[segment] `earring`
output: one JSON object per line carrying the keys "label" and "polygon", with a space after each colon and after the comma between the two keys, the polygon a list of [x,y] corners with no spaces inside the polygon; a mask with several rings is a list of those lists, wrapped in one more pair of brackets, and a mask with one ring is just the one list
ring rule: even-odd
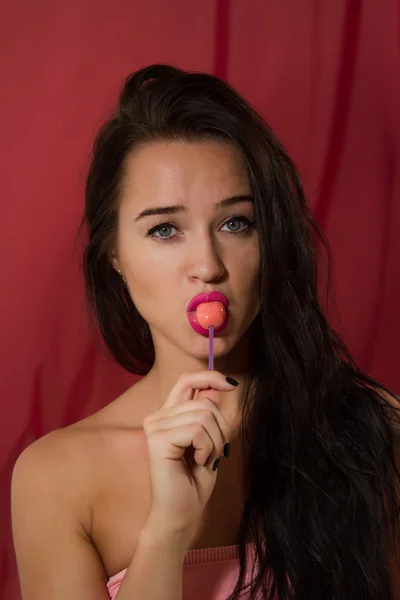
{"label": "earring", "polygon": [[121,277],[124,284],[127,285],[126,279],[125,278],[123,274],[121,274],[121,270],[119,268],[117,271],[118,273]]}

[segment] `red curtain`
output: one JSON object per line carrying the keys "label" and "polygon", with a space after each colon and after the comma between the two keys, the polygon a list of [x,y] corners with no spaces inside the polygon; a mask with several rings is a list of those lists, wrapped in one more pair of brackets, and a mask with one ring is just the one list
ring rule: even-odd
{"label": "red curtain", "polygon": [[112,363],[89,335],[84,304],[79,242],[76,237],[82,207],[84,179],[93,135],[110,110],[123,79],[130,72],[151,62],[165,62],[188,69],[214,72],[230,81],[269,121],[297,163],[314,213],[331,241],[335,261],[338,313],[337,325],[361,367],[395,391],[400,392],[399,357],[400,240],[399,113],[399,0],[307,0],[204,0],[199,4],[182,0],[131,2],[124,0],[71,0],[67,2],[48,0],[3,0],[0,13],[1,137],[0,157],[2,290],[0,302],[0,402],[0,586],[7,600],[19,598],[10,529],[9,483],[12,467],[19,452],[30,442],[50,430],[79,419],[111,400],[134,379]]}

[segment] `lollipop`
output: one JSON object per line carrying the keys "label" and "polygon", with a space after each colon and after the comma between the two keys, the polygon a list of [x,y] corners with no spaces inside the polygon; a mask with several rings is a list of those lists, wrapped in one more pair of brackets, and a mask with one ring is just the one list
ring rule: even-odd
{"label": "lollipop", "polygon": [[224,322],[226,317],[226,310],[223,304],[217,300],[213,302],[208,302],[199,304],[196,310],[196,315],[198,323],[204,328],[208,330],[211,326],[215,328],[219,328]]}
{"label": "lollipop", "polygon": [[218,301],[208,302],[199,304],[196,309],[196,317],[199,325],[209,331],[209,370],[214,370],[214,329],[222,326],[226,318],[226,310],[224,305]]}

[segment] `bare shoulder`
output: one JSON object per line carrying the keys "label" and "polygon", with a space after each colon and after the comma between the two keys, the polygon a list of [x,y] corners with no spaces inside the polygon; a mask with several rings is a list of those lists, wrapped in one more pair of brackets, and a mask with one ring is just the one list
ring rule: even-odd
{"label": "bare shoulder", "polygon": [[69,514],[73,514],[90,536],[92,527],[92,513],[101,489],[112,486],[111,474],[118,474],[121,465],[126,465],[126,457],[129,456],[131,466],[135,458],[142,459],[147,449],[141,424],[145,415],[135,409],[135,405],[143,406],[143,403],[135,402],[136,392],[128,391],[99,411],[84,419],[67,427],[52,432],[37,440],[25,449],[17,460],[13,471],[12,486],[13,500],[22,502],[34,492],[41,491],[41,497],[45,502],[62,495],[62,505],[68,507]]}
{"label": "bare shoulder", "polygon": [[84,421],[74,425],[53,431],[34,442],[23,451],[16,462],[16,468],[17,472],[25,468],[40,468],[50,472],[54,470],[58,472],[60,468],[67,467],[78,458],[82,459],[82,447],[86,446],[84,455],[90,453],[95,436],[89,434],[91,428],[83,426]]}
{"label": "bare shoulder", "polygon": [[[139,428],[134,428],[120,420],[111,417],[112,410],[109,415],[98,414],[66,428],[57,430],[36,441],[23,451],[17,460],[13,471],[12,484],[12,525],[23,599],[34,600],[45,597],[50,597],[64,600],[72,596],[77,599],[98,600],[109,597],[106,590],[107,575],[102,553],[92,535],[96,509],[105,492],[110,494],[116,483],[123,481],[122,467],[127,470],[127,453],[130,459],[135,456],[135,448],[143,448],[143,435]],[[136,476],[132,476],[132,489],[137,490]],[[135,505],[135,491],[131,502]]]}
{"label": "bare shoulder", "polygon": [[23,600],[37,600],[45,596],[64,600],[71,594],[78,599],[106,599],[106,576],[99,556],[88,534],[91,519],[90,500],[91,485],[84,485],[84,475],[89,473],[88,450],[84,451],[84,460],[79,460],[79,450],[83,449],[83,438],[73,429],[55,431],[35,442],[22,453],[15,464],[12,480],[12,528]]}
{"label": "bare shoulder", "polygon": [[51,488],[62,492],[64,497],[70,501],[84,520],[89,518],[90,509],[99,483],[99,477],[106,464],[113,464],[118,460],[118,456],[129,450],[143,449],[144,436],[139,420],[124,418],[123,413],[117,402],[85,419],[65,428],[56,430],[37,440],[25,449],[17,459],[13,473],[13,488],[23,486],[27,492],[30,484],[49,492]]}
{"label": "bare shoulder", "polygon": [[[93,445],[90,440],[90,436],[86,435],[77,428],[73,427],[54,431],[36,441],[26,448],[18,458],[14,467],[12,479],[12,498],[14,510],[27,501],[32,506],[36,501],[47,504],[61,502],[62,506],[68,507],[68,513],[73,515],[76,519],[76,526],[84,528],[89,525],[90,515],[90,485],[82,485],[85,478],[90,472],[90,464],[94,450]],[[91,484],[89,479],[86,484]]]}

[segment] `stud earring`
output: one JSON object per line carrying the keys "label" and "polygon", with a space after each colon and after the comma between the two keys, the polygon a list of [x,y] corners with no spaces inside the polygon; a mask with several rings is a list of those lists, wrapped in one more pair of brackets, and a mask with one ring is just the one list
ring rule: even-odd
{"label": "stud earring", "polygon": [[123,281],[126,286],[127,284],[126,280],[123,274],[121,274],[121,270],[119,268],[117,271],[120,276],[121,276],[122,280]]}

